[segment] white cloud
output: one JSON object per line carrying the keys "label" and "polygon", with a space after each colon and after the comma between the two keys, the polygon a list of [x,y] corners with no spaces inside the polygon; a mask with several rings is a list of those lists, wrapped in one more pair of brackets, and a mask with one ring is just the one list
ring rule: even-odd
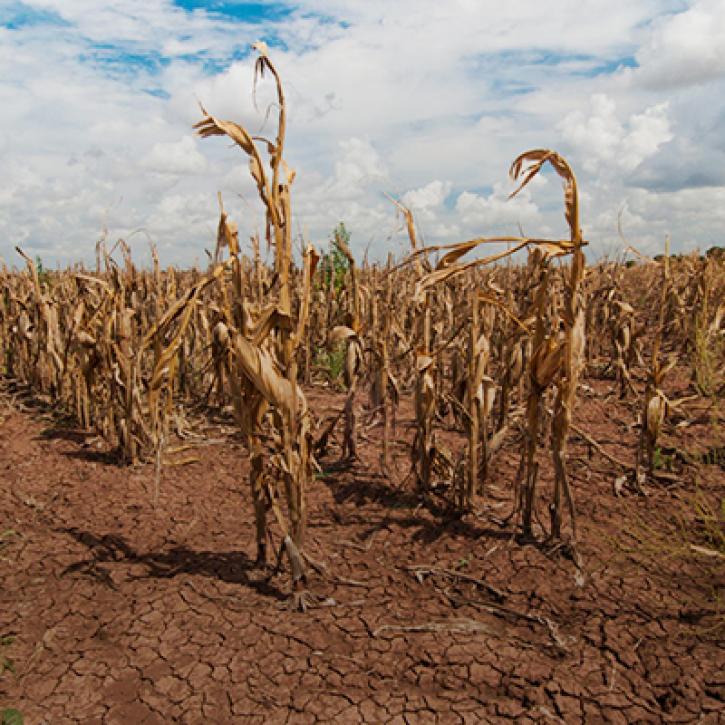
{"label": "white cloud", "polygon": [[664,252],[665,239],[673,235],[675,219],[679,227],[679,245],[673,251],[699,249],[703,251],[713,245],[722,245],[721,229],[725,226],[725,188],[690,189],[661,193],[655,193],[642,189],[637,189],[629,193],[625,203],[605,210],[585,225],[584,232],[586,238],[599,240],[593,251],[598,254],[622,247],[617,235],[611,231],[616,228],[620,211],[622,215],[622,224],[625,235],[629,242],[646,254],[654,255]]}
{"label": "white cloud", "polygon": [[633,74],[634,81],[643,86],[655,89],[670,89],[708,82],[725,77],[725,3],[720,0],[700,0],[683,12],[664,17],[655,23],[645,42],[636,55],[640,67]]}
{"label": "white cloud", "polygon": [[451,219],[449,211],[445,204],[453,189],[453,182],[436,179],[419,188],[410,190],[404,193],[401,198],[402,203],[410,209],[414,216],[418,234],[424,242],[437,239],[455,238],[460,232],[460,226],[457,219]]}
{"label": "white cloud", "polygon": [[536,203],[531,200],[529,190],[525,189],[512,199],[509,199],[509,192],[503,188],[501,184],[496,184],[492,192],[487,195],[482,195],[465,191],[458,196],[456,203],[456,211],[460,214],[463,224],[470,228],[478,227],[483,230],[499,230],[513,234],[517,234],[517,226],[534,222],[539,215],[539,208]]}
{"label": "white cloud", "polygon": [[198,150],[196,141],[191,135],[187,135],[175,142],[158,142],[154,144],[149,153],[142,163],[143,167],[155,172],[163,174],[177,175],[202,173],[207,168],[207,160]]}
{"label": "white cloud", "polygon": [[385,179],[386,173],[381,159],[377,151],[368,140],[357,138],[351,138],[340,142],[341,156],[335,164],[335,174],[333,187],[344,195],[376,181],[379,182]]}
{"label": "white cloud", "polygon": [[589,114],[579,110],[570,112],[558,126],[565,139],[579,152],[584,170],[595,173],[605,166],[612,172],[630,172],[662,146],[673,138],[667,113],[669,105],[665,102],[649,107],[622,122],[618,116],[615,101],[603,94],[594,94],[591,99],[591,110]]}
{"label": "white cloud", "polygon": [[435,210],[442,207],[446,199],[450,195],[452,188],[452,182],[448,181],[435,180],[420,188],[411,190],[405,193],[402,198],[403,203],[413,210],[419,212],[423,212]]}

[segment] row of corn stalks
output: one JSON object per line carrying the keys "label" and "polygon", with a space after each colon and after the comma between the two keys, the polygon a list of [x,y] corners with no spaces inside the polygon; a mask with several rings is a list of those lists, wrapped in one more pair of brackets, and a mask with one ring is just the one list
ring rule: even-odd
{"label": "row of corn stalks", "polygon": [[[572,541],[576,539],[576,510],[567,464],[567,446],[582,373],[611,378],[617,396],[639,401],[641,425],[635,486],[652,470],[658,437],[673,403],[665,395],[665,378],[675,365],[689,366],[696,395],[715,400],[723,393],[725,278],[722,260],[714,256],[640,261],[634,266],[607,261],[586,267],[576,179],[566,160],[551,150],[522,153],[510,169],[519,191],[548,163],[562,179],[568,239],[482,238],[440,247],[422,247],[410,209],[393,200],[407,227],[412,252],[405,260],[358,264],[345,240],[336,240],[349,263],[341,286],[317,269],[318,254],[311,245],[294,261],[291,228],[291,189],[296,173],[285,163],[286,103],[278,72],[261,44],[255,72],[273,76],[277,95],[276,136],[272,139],[253,137],[245,128],[204,111],[196,130],[202,136],[227,136],[245,153],[266,215],[265,241],[272,261],[263,260],[259,238],[243,243],[221,200],[216,247],[208,270],[162,269],[154,249],[152,270],[135,267],[126,243],[98,243],[96,269],[43,270],[19,248],[23,268],[0,268],[0,333],[3,375],[51,402],[84,429],[95,431],[116,447],[123,461],[162,460],[174,442],[194,434],[194,419],[210,409],[229,411],[247,442],[259,564],[267,562],[270,510],[281,534],[279,554],[288,554],[297,604],[306,605],[306,569],[312,561],[304,551],[305,496],[317,460],[328,454],[337,436],[342,460],[358,458],[360,421],[382,428],[380,470],[388,471],[397,428],[397,409],[403,394],[414,399],[415,435],[410,450],[412,479],[423,496],[442,488],[454,506],[467,511],[484,492],[490,464],[497,451],[516,434],[523,438],[511,514],[526,539],[543,535],[558,543],[567,517]],[[339,412],[323,418],[308,407],[304,389],[330,381],[330,371],[319,363],[322,351],[341,353],[340,385],[347,391]],[[554,473],[547,528],[535,516],[541,449],[550,448]],[[442,441],[441,431],[458,431],[462,445],[453,453]],[[506,251],[481,252],[494,242]]]}

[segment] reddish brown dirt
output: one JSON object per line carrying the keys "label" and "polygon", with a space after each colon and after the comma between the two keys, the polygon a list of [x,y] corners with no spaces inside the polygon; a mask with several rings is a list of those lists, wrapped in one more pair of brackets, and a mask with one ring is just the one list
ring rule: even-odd
{"label": "reddish brown dirt", "polygon": [[[398,485],[407,470],[407,448],[394,445],[396,484],[378,474],[377,428],[361,444],[364,460],[317,481],[309,494],[308,551],[328,565],[330,578],[312,575],[310,586],[326,605],[303,614],[287,610],[287,576],[256,571],[244,448],[233,440],[195,448],[198,463],[164,469],[157,510],[153,508],[154,467],[118,468],[87,435],[57,426],[37,413],[7,410],[0,429],[0,634],[15,637],[0,653],[15,666],[0,675],[0,707],[20,708],[30,725],[38,723],[433,722],[725,722],[725,652],[710,614],[713,590],[724,583],[722,566],[706,575],[689,563],[625,550],[643,530],[638,517],[663,527],[676,511],[685,514],[695,479],[706,495],[723,497],[721,468],[687,465],[667,485],[649,486],[649,497],[615,497],[613,465],[575,441],[571,448],[571,472],[580,513],[580,551],[587,577],[578,583],[571,559],[513,541],[510,530],[497,522],[508,513],[519,444],[503,449],[492,468],[488,497],[478,515],[456,520],[410,494],[411,481]],[[604,383],[582,398],[576,420],[611,453],[632,461],[636,433],[632,408],[603,399]],[[501,602],[475,583],[438,574],[417,578],[407,568],[419,565],[455,571],[484,581],[504,594]],[[678,445],[701,447],[709,428],[704,422],[678,431]],[[339,406],[341,397],[312,395],[316,407]],[[402,410],[398,435],[410,441],[409,410]],[[551,467],[542,464],[544,481]]]}

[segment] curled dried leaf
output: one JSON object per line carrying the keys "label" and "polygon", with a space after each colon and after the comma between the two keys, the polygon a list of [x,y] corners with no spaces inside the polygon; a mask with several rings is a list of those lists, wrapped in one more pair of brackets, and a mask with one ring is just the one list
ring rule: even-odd
{"label": "curled dried leaf", "polygon": [[545,163],[549,163],[564,181],[565,195],[565,216],[570,229],[571,241],[574,245],[579,246],[583,245],[579,219],[579,211],[578,190],[575,176],[567,161],[556,152],[546,149],[535,149],[523,153],[516,158],[510,167],[510,175],[514,181],[520,180],[520,184],[510,196],[516,196],[538,174]]}
{"label": "curled dried leaf", "polygon": [[342,341],[357,337],[357,333],[352,328],[342,325],[334,327],[330,332],[329,337],[330,344],[337,344]]}

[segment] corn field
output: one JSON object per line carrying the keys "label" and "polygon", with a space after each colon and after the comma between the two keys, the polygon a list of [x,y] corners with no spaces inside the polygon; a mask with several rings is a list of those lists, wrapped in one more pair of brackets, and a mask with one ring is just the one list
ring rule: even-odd
{"label": "corn field", "polygon": [[[675,414],[683,418],[694,400],[717,420],[725,382],[725,264],[717,255],[638,259],[633,265],[608,260],[588,265],[575,173],[564,158],[551,150],[526,151],[512,163],[511,176],[519,191],[548,164],[564,183],[563,209],[570,235],[565,239],[483,237],[436,247],[421,246],[412,212],[395,199],[390,214],[402,214],[411,240],[407,258],[359,264],[350,246],[341,244],[349,264],[339,286],[319,267],[320,252],[310,243],[300,258],[294,259],[291,230],[294,172],[285,162],[286,105],[282,82],[262,46],[256,73],[271,75],[277,90],[277,128],[274,140],[259,140],[235,123],[218,119],[205,110],[196,130],[201,137],[227,136],[247,158],[266,217],[266,238],[242,241],[220,198],[217,246],[209,269],[163,268],[154,250],[152,270],[136,267],[123,240],[112,249],[100,241],[94,269],[43,270],[20,248],[17,267],[0,269],[0,333],[3,376],[113,447],[124,464],[150,463],[161,470],[202,437],[200,422],[211,412],[228,416],[243,437],[249,461],[258,564],[287,555],[295,607],[305,608],[312,600],[306,577],[310,567],[324,570],[305,550],[306,493],[327,464],[355,465],[367,431],[377,429],[382,440],[379,468],[393,486],[406,485],[425,501],[434,498],[464,516],[487,507],[487,484],[499,450],[517,444],[521,454],[503,523],[522,540],[568,551],[577,565],[577,510],[566,451],[572,436],[584,439],[617,470],[619,489],[641,494],[658,484],[658,440],[664,425]],[[632,400],[638,457],[633,467],[616,459],[574,423],[577,400],[592,378],[611,380],[615,397]],[[400,454],[398,408],[405,399],[413,401],[415,437],[407,452],[410,473],[402,483],[393,479],[391,460]],[[317,412],[307,401],[309,391],[321,386],[343,389],[346,398],[337,413]],[[689,374],[693,394],[677,401],[666,396],[666,382],[675,369]],[[553,479],[538,475],[544,456],[553,461]],[[275,253],[272,265],[263,263],[260,248],[266,244]],[[332,370],[331,359],[340,359],[340,370]]]}

